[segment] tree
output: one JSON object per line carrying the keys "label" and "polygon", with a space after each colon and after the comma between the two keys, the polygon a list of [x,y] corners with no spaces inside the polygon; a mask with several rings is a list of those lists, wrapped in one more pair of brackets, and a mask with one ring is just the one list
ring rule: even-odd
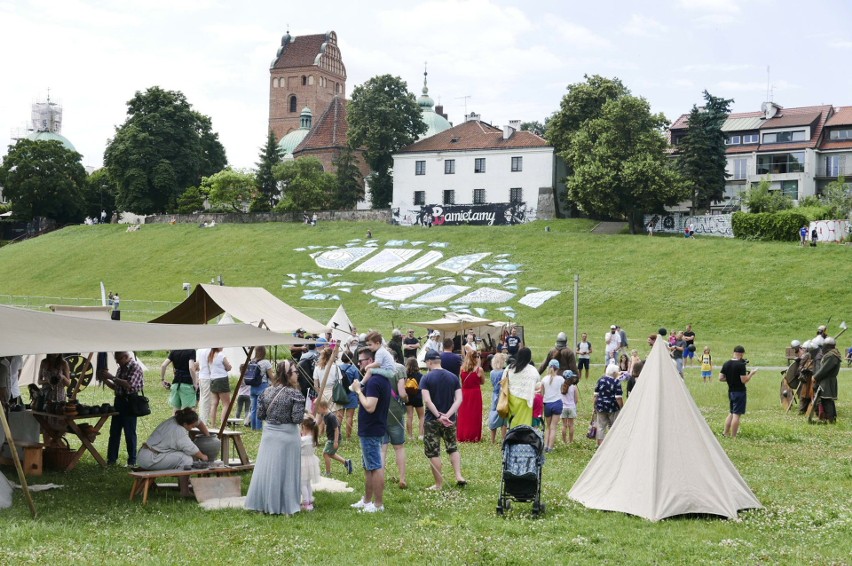
{"label": "tree", "polygon": [[721,200],[724,196],[726,179],[730,176],[726,171],[727,163],[725,141],[725,135],[722,131],[722,127],[730,111],[730,106],[733,100],[715,97],[705,90],[703,94],[705,102],[703,107],[693,106],[688,118],[688,129],[678,146],[678,169],[685,180],[689,183],[692,197],[692,213],[696,214],[697,209],[708,209],[712,202]]}
{"label": "tree", "polygon": [[115,203],[119,209],[145,214],[176,210],[178,197],[190,186],[198,186],[202,177],[211,175],[226,166],[225,151],[212,127],[211,119],[193,110],[183,93],[176,91],[167,91],[155,86],[144,92],[137,92],[128,103],[128,116],[124,124],[117,128],[114,138],[108,142],[104,157],[104,163],[119,188]]}
{"label": "tree", "polygon": [[217,173],[208,177],[203,178],[199,192],[206,194],[211,207],[216,210],[222,210],[230,212],[244,212],[246,204],[252,201],[255,194],[256,179],[254,173],[225,168]]}
{"label": "tree", "polygon": [[3,193],[12,203],[12,209],[15,216],[26,220],[38,217],[50,218],[61,224],[81,221],[84,217],[83,208],[83,191],[86,181],[86,173],[81,163],[82,156],[75,151],[68,150],[58,141],[36,141],[21,138],[14,146],[9,146],[9,150],[0,167],[0,183],[4,188]]}
{"label": "tree", "polygon": [[336,178],[337,188],[334,206],[339,209],[346,209],[355,208],[358,202],[364,199],[365,194],[364,187],[364,180],[360,170],[357,164],[357,157],[353,151],[347,147],[340,152],[334,162],[336,169]]}
{"label": "tree", "polygon": [[324,171],[322,164],[316,157],[303,157],[298,159],[287,161],[275,167],[275,178],[284,185],[283,197],[274,209],[281,212],[315,210],[328,209],[332,203],[336,182],[335,176]]}
{"label": "tree", "polygon": [[570,170],[573,166],[567,157],[570,151],[572,137],[580,128],[583,123],[596,118],[601,114],[604,105],[607,101],[630,95],[629,91],[618,78],[609,79],[599,75],[585,76],[585,82],[572,84],[567,87],[567,92],[560,102],[560,108],[546,123],[546,137],[557,153],[563,156]]}
{"label": "tree", "polygon": [[847,184],[843,176],[839,176],[836,180],[828,184],[823,190],[821,199],[823,203],[827,208],[831,219],[846,219],[852,211],[852,190]]}
{"label": "tree", "polygon": [[374,208],[388,208],[392,199],[393,183],[392,177],[393,153],[415,141],[420,134],[425,133],[427,129],[414,95],[408,91],[407,85],[401,78],[388,75],[382,75],[371,78],[363,84],[355,87],[347,111],[349,145],[353,148],[364,148],[364,157],[373,172],[371,179],[371,198]]}
{"label": "tree", "polygon": [[257,196],[249,208],[253,212],[260,212],[272,210],[280,198],[280,190],[274,175],[274,168],[282,162],[282,157],[273,133],[271,129],[268,133],[267,141],[259,156],[260,160],[257,164],[256,180]]}
{"label": "tree", "polygon": [[177,200],[177,205],[176,212],[180,214],[192,214],[199,211],[202,211],[209,196],[207,190],[201,187],[188,187]]}
{"label": "tree", "polygon": [[107,211],[108,215],[115,210],[115,199],[117,192],[117,186],[110,176],[107,168],[100,168],[89,175],[83,188],[83,213],[87,216],[94,218],[100,218],[100,211]]}
{"label": "tree", "polygon": [[545,118],[544,123],[537,121],[522,122],[520,126],[520,131],[529,131],[544,138],[548,124],[552,118],[552,116],[549,117]]}
{"label": "tree", "polygon": [[625,219],[629,221],[632,233],[642,229],[642,212],[661,212],[664,206],[675,204],[686,196],[686,184],[672,166],[665,153],[667,142],[662,132],[668,123],[662,114],[651,114],[648,102],[642,98],[626,95],[605,101],[598,117],[582,122],[579,129],[569,140],[570,148],[566,154],[573,167],[573,174],[568,181],[568,194],[581,210],[590,215]]}
{"label": "tree", "polygon": [[792,208],[794,203],[791,198],[779,190],[770,190],[771,184],[769,178],[764,178],[755,186],[746,191],[742,197],[742,203],[750,213],[776,212]]}

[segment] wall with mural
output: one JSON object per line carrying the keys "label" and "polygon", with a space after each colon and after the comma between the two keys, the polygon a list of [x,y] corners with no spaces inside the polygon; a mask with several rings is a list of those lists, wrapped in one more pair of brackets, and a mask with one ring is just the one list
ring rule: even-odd
{"label": "wall with mural", "polygon": [[691,215],[680,213],[672,213],[661,215],[644,215],[644,224],[647,228],[652,225],[654,232],[673,233],[683,233],[685,228],[691,226],[695,235],[701,235],[733,238],[733,233],[731,225],[731,214],[711,215]]}
{"label": "wall with mural", "polygon": [[528,206],[523,202],[517,203],[495,203],[480,205],[452,205],[434,204],[402,209],[398,208],[393,209],[393,222],[400,225],[409,226],[416,225],[420,226],[480,225],[492,226],[499,225],[512,225],[530,222],[536,219],[536,209]]}
{"label": "wall with mural", "polygon": [[821,220],[812,222],[808,225],[811,232],[816,229],[819,242],[840,242],[844,240],[848,234],[852,233],[852,224],[845,220]]}

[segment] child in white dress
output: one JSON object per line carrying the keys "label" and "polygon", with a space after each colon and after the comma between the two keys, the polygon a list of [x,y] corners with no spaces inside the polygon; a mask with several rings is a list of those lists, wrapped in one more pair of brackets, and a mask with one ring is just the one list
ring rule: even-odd
{"label": "child in white dress", "polygon": [[318,427],[314,419],[306,415],[301,424],[301,507],[303,511],[312,511],[314,508],[314,504],[311,484],[320,481],[320,471],[319,460],[315,453],[315,449],[318,444]]}

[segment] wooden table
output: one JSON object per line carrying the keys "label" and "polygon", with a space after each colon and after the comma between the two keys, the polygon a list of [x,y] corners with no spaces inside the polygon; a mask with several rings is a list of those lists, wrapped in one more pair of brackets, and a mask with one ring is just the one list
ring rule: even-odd
{"label": "wooden table", "polygon": [[40,424],[46,445],[53,444],[58,444],[60,440],[66,433],[52,427],[49,422],[51,418],[64,420],[69,433],[73,434],[81,441],[81,445],[73,455],[69,463],[63,471],[67,472],[73,470],[87,449],[102,467],[106,467],[107,463],[97,450],[92,442],[79,426],[76,421],[88,419],[97,419],[91,430],[97,434],[109,418],[118,414],[117,412],[101,413],[93,415],[80,415],[72,416],[29,410],[32,415]]}

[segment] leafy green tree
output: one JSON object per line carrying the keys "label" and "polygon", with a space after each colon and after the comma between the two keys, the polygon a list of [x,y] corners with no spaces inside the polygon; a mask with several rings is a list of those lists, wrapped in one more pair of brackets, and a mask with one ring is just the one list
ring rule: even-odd
{"label": "leafy green tree", "polygon": [[734,99],[717,98],[705,90],[703,94],[705,102],[704,106],[700,107],[693,105],[688,118],[688,129],[678,146],[678,169],[685,180],[689,183],[692,197],[692,213],[694,214],[700,209],[708,209],[712,202],[721,200],[725,192],[725,182],[729,175],[726,171],[727,163],[725,141],[725,135],[722,131],[722,127],[730,111],[730,106]]}
{"label": "leafy green tree", "polygon": [[645,99],[627,95],[605,101],[598,116],[582,122],[578,130],[571,138],[566,155],[573,167],[573,174],[568,180],[568,194],[581,210],[592,216],[627,219],[633,233],[642,229],[642,212],[661,212],[664,206],[676,204],[688,194],[683,180],[674,169],[666,155],[667,142],[662,132],[668,123],[664,115],[651,113],[649,104]]}
{"label": "leafy green tree", "polygon": [[380,75],[370,79],[363,84],[355,87],[347,111],[349,145],[353,148],[364,148],[364,157],[373,172],[370,185],[373,208],[387,208],[392,200],[393,184],[392,175],[393,153],[415,141],[420,134],[425,133],[427,127],[422,120],[421,112],[414,95],[408,91],[407,84],[401,78],[388,75]]}
{"label": "leafy green tree", "polygon": [[180,214],[191,214],[203,210],[209,195],[206,189],[202,187],[188,187],[177,200],[177,205],[176,212]]}
{"label": "leafy green tree", "polygon": [[537,121],[522,122],[520,126],[520,131],[529,131],[539,136],[543,137],[545,136],[548,125],[552,118],[552,115],[545,118],[544,123]]}
{"label": "leafy green tree", "polygon": [[201,192],[206,193],[212,209],[230,212],[244,212],[247,204],[251,202],[255,194],[256,177],[254,173],[226,168],[208,177],[204,177],[200,186]]}
{"label": "leafy green tree", "polygon": [[107,168],[100,168],[89,175],[83,188],[83,213],[87,216],[94,218],[100,218],[100,212],[106,210],[109,216],[115,209],[115,199],[117,192],[117,186],[110,176]]}
{"label": "leafy green tree", "polygon": [[792,199],[779,190],[770,190],[771,184],[768,178],[764,178],[755,186],[743,193],[742,200],[742,204],[747,208],[749,213],[772,213],[793,208],[794,203]]}
{"label": "leafy green tree", "polygon": [[357,157],[353,151],[347,147],[342,150],[337,156],[334,162],[336,169],[336,178],[337,188],[334,206],[339,209],[347,209],[354,208],[360,200],[363,200],[365,195],[364,186],[364,180],[357,163]]}
{"label": "leafy green tree", "polygon": [[584,76],[585,81],[567,86],[567,92],[560,102],[560,108],[546,123],[546,137],[557,153],[561,155],[570,169],[574,167],[568,158],[572,143],[572,138],[584,122],[597,118],[602,112],[604,104],[608,101],[629,95],[631,93],[618,78],[609,79],[599,75]]}
{"label": "leafy green tree", "polygon": [[316,210],[321,210],[330,208],[333,201],[333,196],[336,186],[336,178],[333,174],[325,172],[321,163],[316,157],[303,157],[298,159],[286,161],[274,168],[275,177],[284,186],[283,197],[276,206],[275,210],[281,212]]}
{"label": "leafy green tree", "polygon": [[115,203],[119,209],[144,214],[176,210],[178,197],[190,186],[198,186],[202,177],[211,175],[226,166],[225,150],[212,130],[212,123],[209,118],[193,110],[183,93],[176,91],[168,91],[156,86],[136,94],[128,103],[128,118],[116,131],[114,138],[108,142],[104,157],[104,163],[119,188]]}
{"label": "leafy green tree", "polygon": [[61,224],[81,221],[84,216],[83,205],[83,192],[86,182],[86,173],[81,163],[82,156],[75,151],[68,150],[58,141],[35,141],[21,138],[14,146],[10,146],[0,168],[0,183],[4,188],[4,194],[12,203],[12,209],[16,217],[23,219],[42,217],[50,218]]}
{"label": "leafy green tree", "polygon": [[846,219],[852,211],[852,190],[847,184],[844,177],[840,176],[825,187],[821,196],[821,201],[828,208],[831,219]]}
{"label": "leafy green tree", "polygon": [[282,157],[273,133],[271,129],[268,133],[267,141],[259,156],[259,160],[257,164],[256,181],[257,195],[251,205],[250,212],[262,212],[272,210],[280,198],[280,190],[274,175],[274,168],[282,162]]}

